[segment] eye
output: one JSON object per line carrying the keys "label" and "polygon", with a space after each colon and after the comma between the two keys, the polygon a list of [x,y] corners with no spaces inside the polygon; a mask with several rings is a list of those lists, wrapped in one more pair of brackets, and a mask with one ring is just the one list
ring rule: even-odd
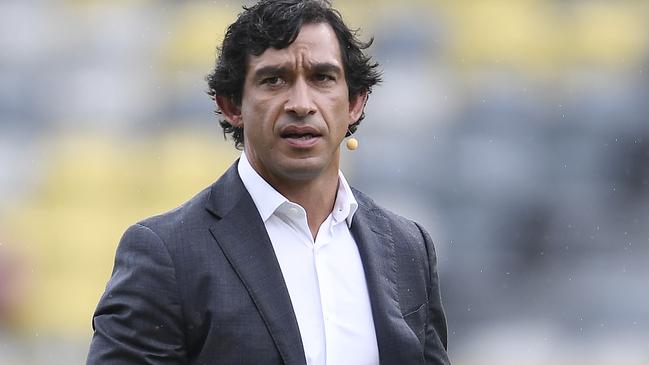
{"label": "eye", "polygon": [[319,73],[314,75],[314,80],[318,82],[324,82],[335,81],[335,77],[331,75],[323,73]]}
{"label": "eye", "polygon": [[263,84],[271,86],[278,86],[282,84],[283,83],[283,79],[281,77],[277,76],[272,76],[270,77],[265,78],[260,82]]}

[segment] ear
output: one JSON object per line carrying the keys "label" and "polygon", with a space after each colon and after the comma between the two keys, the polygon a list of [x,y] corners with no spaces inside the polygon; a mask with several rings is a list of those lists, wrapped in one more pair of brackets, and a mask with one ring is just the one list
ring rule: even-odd
{"label": "ear", "polygon": [[349,125],[356,123],[363,113],[365,105],[367,101],[368,97],[368,93],[366,90],[360,92],[357,96],[350,100],[349,111]]}
{"label": "ear", "polygon": [[240,106],[236,105],[231,99],[223,96],[215,96],[216,103],[222,114],[229,124],[235,127],[243,127],[243,123],[241,114],[241,110]]}

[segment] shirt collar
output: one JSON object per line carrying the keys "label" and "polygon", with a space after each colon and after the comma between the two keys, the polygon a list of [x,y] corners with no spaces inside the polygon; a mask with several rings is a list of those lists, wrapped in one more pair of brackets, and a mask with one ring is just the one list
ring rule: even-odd
{"label": "shirt collar", "polygon": [[339,181],[336,199],[332,213],[333,218],[336,223],[346,219],[347,226],[351,227],[353,217],[358,208],[358,204],[349,185],[346,180],[341,170],[338,171]]}
{"label": "shirt collar", "polygon": [[266,222],[271,215],[283,204],[289,201],[263,179],[252,167],[245,153],[242,154],[238,164],[238,172],[243,183],[253,200],[258,210],[263,221]]}
{"label": "shirt collar", "polygon": [[[239,175],[243,183],[253,200],[258,210],[263,221],[266,222],[275,212],[278,208],[289,201],[262,178],[254,169],[251,165],[244,151],[240,159],[237,167]],[[341,171],[338,171],[339,179],[338,190],[333,210],[331,213],[335,224],[346,219],[347,227],[351,227],[353,217],[358,207],[358,204],[352,192],[350,187]]]}

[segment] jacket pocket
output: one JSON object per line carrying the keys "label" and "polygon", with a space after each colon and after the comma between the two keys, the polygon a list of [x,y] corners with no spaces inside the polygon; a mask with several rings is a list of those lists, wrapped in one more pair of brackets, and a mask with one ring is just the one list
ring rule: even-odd
{"label": "jacket pocket", "polygon": [[426,301],[416,308],[407,312],[403,317],[405,321],[418,338],[423,341],[424,330],[425,330],[427,307],[428,302]]}

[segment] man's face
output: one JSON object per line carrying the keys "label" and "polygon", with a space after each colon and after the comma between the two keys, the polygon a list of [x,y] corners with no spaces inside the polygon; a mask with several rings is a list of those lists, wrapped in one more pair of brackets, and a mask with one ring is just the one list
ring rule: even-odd
{"label": "man's face", "polygon": [[248,64],[239,114],[226,115],[233,125],[243,127],[245,151],[254,168],[270,183],[294,183],[326,176],[337,176],[339,162],[340,146],[349,126],[360,117],[367,94],[362,94],[350,103],[339,44],[333,29],[326,23],[303,25],[295,41],[284,49],[269,48],[259,56],[250,56]]}

